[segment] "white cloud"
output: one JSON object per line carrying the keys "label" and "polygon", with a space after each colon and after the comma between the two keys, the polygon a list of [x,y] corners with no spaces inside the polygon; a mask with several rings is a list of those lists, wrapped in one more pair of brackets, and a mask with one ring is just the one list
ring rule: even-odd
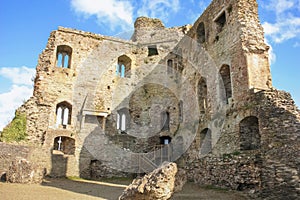
{"label": "white cloud", "polygon": [[33,88],[33,84],[31,80],[34,75],[35,71],[34,69],[23,66],[24,67],[16,68],[5,68],[7,67],[0,68],[0,76],[1,76],[8,79],[12,81],[13,85],[12,86],[8,92],[0,93],[0,131],[9,123],[14,116],[15,110],[26,100],[32,95]]}
{"label": "white cloud", "polygon": [[26,67],[27,66],[23,66],[20,68],[10,68],[6,67],[0,68],[0,76],[4,77],[11,80],[13,84],[24,85],[32,85],[32,79],[35,73],[35,69]]}
{"label": "white cloud", "polygon": [[133,20],[133,9],[132,4],[128,1],[112,0],[106,1],[108,0],[71,0],[71,5],[72,7],[77,13],[82,14],[86,17],[89,17],[94,15],[96,16],[99,23],[103,23],[110,26],[112,30],[119,26],[123,29],[127,28],[132,26]]}
{"label": "white cloud", "polygon": [[300,9],[300,0],[271,0],[269,5],[266,8],[271,11],[275,13],[275,20],[273,23],[267,22],[263,23],[263,25],[265,32],[266,36],[270,39],[271,42],[280,43],[281,43],[287,40],[295,38],[300,39],[300,16],[296,14],[299,13]]}
{"label": "white cloud", "polygon": [[0,94],[0,130],[2,130],[9,122],[14,116],[15,110],[26,100],[32,95],[32,87],[27,86],[23,86],[13,85],[10,91],[9,92]]}
{"label": "white cloud", "polygon": [[143,16],[154,17],[162,19],[162,20],[166,21],[168,20],[168,16],[172,13],[174,13],[178,12],[180,7],[180,3],[179,0],[142,0],[142,4],[140,8],[139,10],[138,8],[137,15],[139,16]]}
{"label": "white cloud", "polygon": [[268,51],[269,55],[269,60],[270,64],[274,64],[276,61],[276,54],[274,53],[272,45],[270,44],[266,38],[265,37],[265,42],[270,48],[269,49],[269,53]]}
{"label": "white cloud", "polygon": [[294,2],[291,0],[277,0],[274,5],[275,5],[276,12],[279,14],[284,12],[288,10],[294,6]]}

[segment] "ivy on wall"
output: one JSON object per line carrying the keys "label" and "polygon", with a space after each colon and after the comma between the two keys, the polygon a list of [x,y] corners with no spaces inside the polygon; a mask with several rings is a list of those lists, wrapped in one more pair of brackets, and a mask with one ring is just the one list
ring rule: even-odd
{"label": "ivy on wall", "polygon": [[16,110],[15,116],[11,123],[5,128],[4,128],[2,133],[1,134],[0,141],[7,142],[14,142],[14,141],[18,142],[26,139],[27,134],[26,131],[26,115],[25,113],[21,113],[17,111]]}

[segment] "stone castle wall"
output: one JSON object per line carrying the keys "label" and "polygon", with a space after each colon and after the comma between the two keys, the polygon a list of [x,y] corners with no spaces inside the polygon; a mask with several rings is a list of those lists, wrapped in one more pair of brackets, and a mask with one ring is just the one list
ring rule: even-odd
{"label": "stone castle wall", "polygon": [[[268,46],[264,43],[263,30],[258,18],[257,4],[255,0],[214,0],[192,26],[166,28],[160,20],[141,17],[136,20],[134,33],[130,41],[61,27],[51,33],[46,47],[39,58],[35,81],[34,94],[19,110],[27,114],[27,129],[29,143],[37,144],[37,149],[31,158],[45,166],[48,175],[56,177],[63,176],[77,176],[96,179],[106,176],[128,176],[130,169],[140,173],[142,163],[144,170],[149,171],[157,166],[160,160],[176,159],[178,166],[186,170],[189,178],[195,182],[258,193],[263,197],[272,193],[273,197],[287,195],[293,199],[299,192],[299,127],[300,115],[289,94],[275,90],[272,86],[268,58]],[[59,112],[68,112],[68,122],[58,123]],[[60,53],[68,58],[63,67],[58,66]],[[164,151],[170,151],[171,155],[165,156]]]}

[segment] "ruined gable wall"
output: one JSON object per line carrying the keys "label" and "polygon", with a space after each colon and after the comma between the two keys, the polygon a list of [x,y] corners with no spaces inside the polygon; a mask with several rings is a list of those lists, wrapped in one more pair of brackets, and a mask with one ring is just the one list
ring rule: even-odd
{"label": "ruined gable wall", "polygon": [[[257,4],[255,0],[249,1],[243,1],[217,0],[212,2],[201,16],[195,23],[188,35],[201,43],[201,45],[209,54],[219,70],[224,63],[230,66],[232,80],[233,94],[233,99],[237,101],[242,101],[248,90],[252,88],[265,89],[269,89],[271,86],[271,80],[268,59],[268,47],[264,42],[263,31],[258,18]],[[198,28],[201,23],[204,23],[204,28],[205,30],[201,35],[205,33],[204,42],[199,41],[199,32]],[[221,29],[218,21],[225,12],[226,22]]]}

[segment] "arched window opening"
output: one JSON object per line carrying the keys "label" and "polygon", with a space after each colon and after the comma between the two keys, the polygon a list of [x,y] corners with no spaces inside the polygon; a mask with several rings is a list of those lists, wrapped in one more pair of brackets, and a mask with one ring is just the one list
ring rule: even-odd
{"label": "arched window opening", "polygon": [[125,133],[125,131],[129,128],[130,122],[130,117],[128,108],[123,108],[117,111],[117,129],[121,131],[121,133]]}
{"label": "arched window opening", "polygon": [[168,74],[172,74],[173,72],[173,60],[171,59],[170,58],[167,62],[167,72]]}
{"label": "arched window opening", "polygon": [[63,153],[69,155],[74,155],[75,153],[75,139],[69,137],[63,136],[59,136],[54,139],[54,141],[53,150],[62,152]]}
{"label": "arched window opening", "polygon": [[66,45],[61,45],[57,47],[56,59],[56,63],[57,67],[68,68],[72,67],[71,66],[71,62],[72,48]]}
{"label": "arched window opening", "polygon": [[72,113],[71,115],[72,109],[72,105],[67,102],[62,102],[58,104],[57,103],[56,110],[56,127],[59,127],[61,125],[64,127],[62,128],[66,128],[66,126],[71,124],[71,119]]}
{"label": "arched window opening", "polygon": [[[232,96],[232,91],[231,80],[230,69],[229,65],[223,65],[220,70],[220,74],[222,78],[223,84],[225,91],[225,96],[226,102],[228,105],[229,101],[229,100]],[[221,83],[222,85],[222,82]]]}
{"label": "arched window opening", "polygon": [[204,43],[206,39],[205,36],[206,38],[205,33],[205,27],[203,22],[199,23],[199,24],[196,31],[197,31],[197,41],[202,44],[203,43]]}
{"label": "arched window opening", "polygon": [[261,138],[259,130],[259,125],[258,118],[254,116],[250,116],[245,118],[240,122],[239,126],[240,128],[240,149],[243,150],[252,150],[259,149],[260,147],[260,138]]}
{"label": "arched window opening", "polygon": [[168,131],[170,126],[170,113],[167,111],[166,111],[162,113],[161,116],[162,131]]}
{"label": "arched window opening", "polygon": [[209,154],[207,153],[211,152],[212,148],[212,134],[210,129],[208,128],[203,129],[200,133],[200,153],[203,154]]}
{"label": "arched window opening", "polygon": [[128,56],[124,55],[123,55],[119,57],[118,60],[116,71],[117,76],[119,76],[123,78],[126,77],[126,78],[130,78],[131,74],[131,66],[132,62],[130,58]]}
{"label": "arched window opening", "polygon": [[201,77],[198,83],[198,104],[200,113],[205,113],[205,112],[207,108],[207,86],[206,79],[202,77]]}

